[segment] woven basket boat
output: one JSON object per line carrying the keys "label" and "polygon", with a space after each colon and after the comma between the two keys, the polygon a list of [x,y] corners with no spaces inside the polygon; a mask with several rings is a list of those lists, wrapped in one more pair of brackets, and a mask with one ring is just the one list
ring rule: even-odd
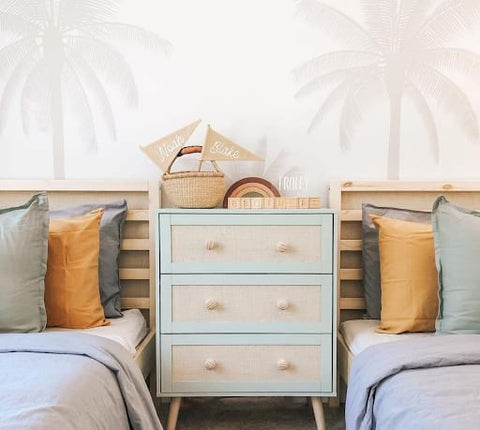
{"label": "woven basket boat", "polygon": [[212,208],[221,206],[225,192],[225,175],[219,168],[216,162],[212,162],[215,171],[201,171],[202,161],[198,171],[193,171],[171,172],[172,167],[178,157],[173,160],[162,177],[163,183],[163,189],[165,193],[175,206],[182,208]]}

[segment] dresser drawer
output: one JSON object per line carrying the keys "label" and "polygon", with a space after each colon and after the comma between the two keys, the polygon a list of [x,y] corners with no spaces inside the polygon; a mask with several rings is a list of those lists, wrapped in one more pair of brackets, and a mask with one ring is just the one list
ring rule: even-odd
{"label": "dresser drawer", "polygon": [[160,269],[162,273],[237,273],[241,272],[254,273],[332,273],[332,243],[333,215],[320,213],[300,214],[263,214],[247,212],[241,215],[229,213],[208,215],[204,213],[193,216],[182,214],[160,214]]}
{"label": "dresser drawer", "polygon": [[161,369],[161,393],[232,393],[273,393],[284,392],[313,393],[330,392],[332,388],[332,335],[246,335],[237,334],[233,335],[163,335],[161,343],[162,360]]}
{"label": "dresser drawer", "polygon": [[283,333],[332,333],[332,275],[234,275],[161,275],[161,307],[158,313],[161,317],[161,333],[200,333],[204,332]]}

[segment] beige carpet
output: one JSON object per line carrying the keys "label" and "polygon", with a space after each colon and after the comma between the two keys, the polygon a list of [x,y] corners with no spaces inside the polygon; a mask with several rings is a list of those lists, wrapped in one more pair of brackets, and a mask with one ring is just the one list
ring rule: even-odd
{"label": "beige carpet", "polygon": [[[312,409],[303,399],[281,398],[197,398],[183,400],[178,421],[177,430],[243,430],[247,429],[264,430],[316,430]],[[330,408],[324,404],[327,430],[345,430],[343,405],[338,408]],[[166,426],[168,411],[168,404],[161,404],[159,410],[162,424]]]}

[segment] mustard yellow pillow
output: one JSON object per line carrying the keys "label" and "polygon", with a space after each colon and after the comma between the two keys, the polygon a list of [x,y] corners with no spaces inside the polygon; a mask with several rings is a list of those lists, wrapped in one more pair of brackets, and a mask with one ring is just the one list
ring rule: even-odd
{"label": "mustard yellow pillow", "polygon": [[100,298],[98,267],[99,249],[99,224],[104,210],[100,209],[83,216],[65,219],[50,219],[48,246],[48,261],[45,282],[45,302],[47,317],[47,326],[52,327],[77,328],[88,328],[109,324],[106,320]]}
{"label": "mustard yellow pillow", "polygon": [[435,322],[438,311],[438,278],[435,263],[435,256],[432,226],[420,223],[403,221],[377,216],[372,216],[372,220],[379,233],[380,272],[381,278],[381,325],[376,331],[380,333],[394,333],[435,331]]}

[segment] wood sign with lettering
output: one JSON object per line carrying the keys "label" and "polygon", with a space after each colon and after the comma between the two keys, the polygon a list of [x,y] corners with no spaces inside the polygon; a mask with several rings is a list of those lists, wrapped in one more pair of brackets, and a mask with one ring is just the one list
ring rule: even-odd
{"label": "wood sign with lettering", "polygon": [[214,130],[208,125],[207,132],[203,149],[201,160],[220,161],[262,161],[263,159],[255,154],[247,150]]}
{"label": "wood sign with lettering", "polygon": [[173,162],[197,127],[201,120],[198,120],[148,145],[141,148],[148,156],[153,161],[165,172]]}
{"label": "wood sign with lettering", "polygon": [[185,144],[197,127],[201,120],[198,120],[148,145],[140,147],[155,164],[156,164],[166,173],[176,158],[184,154],[199,152],[197,149],[202,148],[200,160],[200,167],[203,161],[211,161],[218,168],[215,161],[260,161],[264,159],[240,146],[211,128],[208,124],[207,131],[203,148],[198,146],[185,148]]}

